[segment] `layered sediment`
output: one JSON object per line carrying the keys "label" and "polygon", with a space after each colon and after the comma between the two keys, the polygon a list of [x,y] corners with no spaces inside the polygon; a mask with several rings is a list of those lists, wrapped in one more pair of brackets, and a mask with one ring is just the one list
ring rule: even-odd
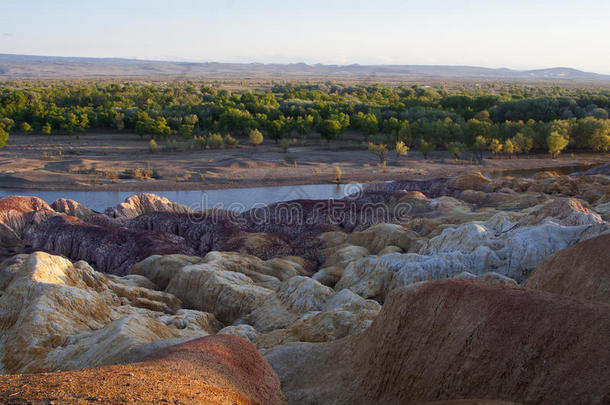
{"label": "layered sediment", "polygon": [[[67,199],[48,204],[34,197],[0,198],[0,284],[0,372],[15,376],[2,377],[12,388],[23,382],[22,373],[38,373],[26,378],[34,382],[23,398],[68,400],[57,389],[44,397],[41,387],[47,382],[74,391],[77,403],[90,392],[108,404],[125,397],[129,402],[165,390],[167,399],[179,399],[183,388],[169,385],[181,368],[218,373],[206,360],[189,362],[148,357],[166,348],[210,335],[234,335],[244,340],[219,340],[224,364],[240,352],[262,351],[277,373],[289,403],[434,403],[439,400],[460,403],[604,403],[610,399],[607,367],[610,308],[607,264],[610,196],[610,177],[600,170],[571,177],[544,172],[531,177],[489,179],[477,172],[450,178],[369,184],[360,192],[340,200],[283,202],[241,213],[221,210],[194,211],[152,194],[136,195],[100,214]],[[221,402],[230,399],[240,403],[282,403],[268,370],[244,376],[240,368],[267,367],[264,359],[251,357],[253,363],[223,369],[216,380],[197,392]],[[97,375],[115,382],[114,371],[133,373],[147,382],[142,368],[166,381],[150,391],[136,380],[133,392],[94,387],[86,381]],[[196,359],[207,346],[198,342],[186,351]],[[258,381],[270,396],[259,396],[249,388]],[[193,385],[204,384],[190,377],[181,382]]]}

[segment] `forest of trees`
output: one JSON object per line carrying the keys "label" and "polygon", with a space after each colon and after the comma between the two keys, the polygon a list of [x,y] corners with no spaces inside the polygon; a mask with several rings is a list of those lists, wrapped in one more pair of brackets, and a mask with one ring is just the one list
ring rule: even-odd
{"label": "forest of trees", "polygon": [[189,139],[211,132],[247,135],[254,129],[260,130],[266,137],[277,141],[298,136],[304,138],[315,132],[331,142],[349,129],[362,133],[363,140],[386,144],[401,142],[409,148],[427,153],[436,149],[445,149],[456,156],[467,150],[482,156],[483,151],[510,154],[544,151],[556,156],[565,149],[576,151],[610,151],[610,90],[575,89],[555,87],[535,87],[490,85],[484,89],[449,91],[442,87],[322,84],[280,84],[263,91],[245,91],[232,92],[196,82],[165,84],[123,83],[70,83],[37,84],[22,82],[0,86],[0,148],[12,132],[52,134],[76,134],[89,130],[105,130],[117,132],[135,132],[148,141],[152,137],[159,139],[178,137]]}

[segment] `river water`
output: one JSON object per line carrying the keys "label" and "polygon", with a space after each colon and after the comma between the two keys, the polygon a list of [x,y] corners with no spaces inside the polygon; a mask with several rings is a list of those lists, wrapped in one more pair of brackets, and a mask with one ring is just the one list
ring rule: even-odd
{"label": "river water", "polygon": [[[362,185],[358,184],[337,185],[333,184],[319,184],[315,185],[282,186],[232,189],[179,191],[153,191],[152,193],[166,198],[173,202],[179,203],[195,209],[219,208],[230,209],[240,212],[282,201],[301,200],[318,200],[339,199],[359,191]],[[119,204],[129,197],[140,192],[80,191],[14,190],[8,189],[0,189],[0,198],[9,195],[35,196],[44,200],[50,204],[60,198],[64,198],[74,200],[95,211],[102,212],[107,208]],[[502,176],[527,177],[543,170],[554,171],[562,175],[587,170],[594,166],[572,166],[551,167],[543,169],[527,169],[492,172],[483,172],[488,178],[497,178]]]}
{"label": "river water", "polygon": [[[256,207],[260,207],[277,202],[303,199],[304,200],[317,200],[338,199],[354,193],[360,190],[361,185],[357,184],[338,185],[332,184],[285,186],[230,189],[179,191],[152,191],[151,193],[164,197],[173,202],[179,203],[195,209],[218,208],[230,209],[240,212]],[[0,189],[0,198],[8,195],[36,196],[50,204],[60,198],[71,199],[95,211],[102,212],[107,208],[118,204],[131,196],[142,192],[74,191],[19,190]]]}

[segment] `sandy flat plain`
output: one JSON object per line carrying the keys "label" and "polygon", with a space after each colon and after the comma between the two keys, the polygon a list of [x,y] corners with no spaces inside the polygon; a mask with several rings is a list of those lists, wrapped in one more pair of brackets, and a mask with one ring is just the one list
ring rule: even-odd
{"label": "sandy flat plain", "polygon": [[[544,169],[567,166],[602,163],[610,160],[610,154],[565,154],[555,161],[544,155],[508,158],[500,157],[485,158],[483,166],[466,160],[457,161],[445,152],[434,152],[426,161],[419,152],[412,151],[405,157],[396,157],[394,153],[388,153],[386,168],[380,167],[378,158],[367,151],[363,143],[354,139],[336,140],[329,144],[319,139],[296,143],[285,152],[271,140],[256,147],[246,145],[247,139],[240,139],[240,145],[232,149],[167,151],[163,141],[159,141],[159,151],[153,155],[148,149],[148,140],[133,134],[86,133],[79,137],[64,135],[12,135],[5,147],[0,150],[0,187],[10,189],[127,191],[186,190],[231,188],[297,184],[320,184],[335,181],[335,167],[339,167],[343,173],[342,182],[361,182],[413,178],[430,178],[456,175],[463,172],[477,170],[486,172],[527,169]],[[154,174],[153,178],[134,178],[133,173],[138,168]]]}

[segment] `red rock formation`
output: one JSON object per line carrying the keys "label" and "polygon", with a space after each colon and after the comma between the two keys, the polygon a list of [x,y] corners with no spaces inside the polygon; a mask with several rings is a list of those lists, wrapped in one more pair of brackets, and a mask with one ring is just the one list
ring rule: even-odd
{"label": "red rock formation", "polygon": [[50,217],[56,214],[47,203],[36,197],[9,196],[9,197],[0,198],[0,261],[5,259],[26,249],[23,242],[25,235],[31,228],[36,226]]}
{"label": "red rock formation", "polygon": [[109,217],[116,218],[125,218],[123,219],[133,218],[146,213],[163,211],[181,213],[186,213],[191,211],[189,208],[181,204],[174,203],[163,197],[148,193],[142,193],[128,197],[124,202],[114,207],[109,207],[105,212]]}
{"label": "red rock formation", "polygon": [[240,338],[224,335],[215,335],[195,340],[165,349],[141,363],[111,366],[68,372],[61,372],[38,374],[0,375],[0,402],[17,404],[26,403],[84,404],[136,404],[170,403],[193,404],[284,404],[285,400],[277,377],[269,365],[251,344]]}
{"label": "red rock formation", "polygon": [[287,345],[272,350],[265,355],[280,376],[285,393],[291,403],[378,404],[405,404],[468,398],[479,398],[510,401],[526,404],[601,404],[610,402],[610,353],[608,342],[610,331],[610,305],[575,300],[539,291],[461,280],[438,280],[396,290],[386,302],[380,314],[367,331],[332,343]]}
{"label": "red rock formation", "polygon": [[61,198],[53,202],[51,206],[53,210],[57,212],[64,213],[68,215],[77,217],[81,219],[85,219],[95,215],[95,212],[77,202],[73,200]]}
{"label": "red rock formation", "polygon": [[606,234],[576,244],[560,251],[549,257],[536,268],[524,285],[526,287],[550,292],[562,295],[610,304],[610,234]]}
{"label": "red rock formation", "polygon": [[[0,257],[5,257],[28,248],[41,249],[64,255],[74,260],[86,260],[100,270],[120,274],[130,265],[143,258],[141,255],[179,253],[203,255],[213,250],[228,250],[253,254],[265,260],[275,257],[294,255],[306,258],[310,264],[306,268],[312,272],[324,261],[319,255],[320,245],[317,236],[326,232],[359,232],[379,223],[400,223],[415,218],[443,218],[442,210],[432,207],[425,197],[453,196],[462,198],[479,205],[516,204],[521,207],[536,203],[540,194],[532,192],[533,198],[518,199],[507,193],[489,193],[475,190],[491,191],[504,188],[518,190],[536,189],[545,193],[578,194],[581,179],[564,177],[541,180],[528,179],[522,186],[507,180],[492,181],[477,173],[459,176],[452,179],[411,180],[369,184],[360,192],[340,200],[319,201],[303,200],[279,203],[241,213],[219,210],[209,210],[205,212],[191,212],[185,207],[153,195],[144,194],[131,197],[124,203],[107,211],[106,215],[94,215],[83,207],[61,200],[54,205],[58,210],[81,217],[81,222],[70,223],[67,219],[55,219],[48,216],[61,216],[41,200],[31,197],[11,197],[0,200]],[[593,186],[586,184],[593,199],[603,202],[599,197],[605,190],[601,184]],[[128,258],[127,247],[134,249],[135,257]],[[456,209],[460,217],[462,209]],[[460,202],[469,211],[468,205]]]}
{"label": "red rock formation", "polygon": [[53,211],[51,207],[44,201],[36,197],[14,196],[10,196],[6,197],[0,198],[0,212],[6,212],[11,210],[20,213],[25,213],[33,211],[37,211],[41,210],[46,211]]}

